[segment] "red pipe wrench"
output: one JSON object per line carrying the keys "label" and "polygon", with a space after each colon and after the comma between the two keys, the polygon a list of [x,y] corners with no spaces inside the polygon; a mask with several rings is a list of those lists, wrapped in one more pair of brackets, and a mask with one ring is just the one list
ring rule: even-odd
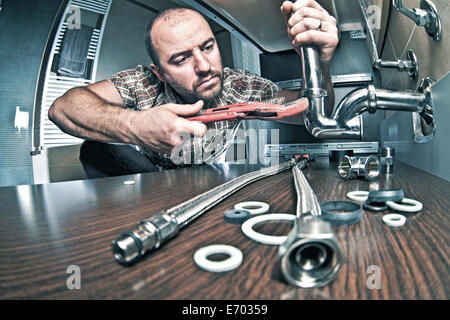
{"label": "red pipe wrench", "polygon": [[248,120],[252,119],[269,120],[278,120],[286,117],[290,117],[299,114],[308,108],[308,100],[304,98],[282,105],[259,102],[246,102],[203,110],[200,115],[185,118],[192,121],[198,121],[204,123],[226,120]]}

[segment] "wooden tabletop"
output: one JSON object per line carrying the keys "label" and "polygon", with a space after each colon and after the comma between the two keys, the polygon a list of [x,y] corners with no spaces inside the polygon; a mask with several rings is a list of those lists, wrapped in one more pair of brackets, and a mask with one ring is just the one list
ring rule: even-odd
{"label": "wooden tabletop", "polygon": [[[277,263],[278,247],[256,243],[244,236],[239,226],[224,222],[223,213],[239,202],[250,200],[270,203],[270,213],[295,213],[296,199],[292,171],[287,171],[256,182],[235,193],[187,226],[174,238],[157,250],[145,256],[143,260],[129,267],[122,266],[115,261],[111,252],[111,241],[140,221],[151,216],[159,210],[167,209],[246,172],[256,170],[254,166],[239,165],[190,168],[128,176],[68,182],[0,188],[0,299],[271,299],[448,299],[450,295],[449,274],[449,233],[450,183],[425,172],[401,163],[396,163],[394,174],[384,175],[375,182],[356,180],[345,182],[338,177],[335,163],[330,169],[308,167],[304,173],[320,202],[346,199],[346,193],[355,190],[403,188],[406,197],[423,201],[424,207],[420,214],[407,214],[407,223],[402,227],[394,228],[386,226],[382,221],[383,214],[365,211],[361,223],[346,227],[333,227],[345,258],[345,262],[334,281],[325,287],[309,289],[295,288],[284,281]],[[244,256],[243,264],[235,270],[223,273],[212,273],[201,270],[194,264],[193,255],[196,250],[211,244],[230,244],[240,249]],[[258,226],[257,230],[267,234],[282,235],[288,232],[292,224],[279,222]],[[135,180],[135,185],[123,184],[127,180]],[[79,271],[79,284],[73,277]]]}

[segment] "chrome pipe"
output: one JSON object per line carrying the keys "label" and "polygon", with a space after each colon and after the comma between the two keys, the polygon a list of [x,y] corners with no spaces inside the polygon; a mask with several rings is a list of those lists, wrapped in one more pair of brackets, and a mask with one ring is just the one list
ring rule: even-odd
{"label": "chrome pipe", "polygon": [[412,112],[422,112],[427,105],[430,104],[429,97],[424,93],[408,91],[400,91],[381,89],[375,88],[372,84],[367,87],[354,90],[345,96],[338,105],[332,117],[335,120],[342,126],[346,126],[353,118],[367,111],[372,114],[378,110],[392,110]]}
{"label": "chrome pipe", "polygon": [[417,112],[421,113],[427,106],[431,107],[431,99],[429,94],[420,92],[387,90],[376,88],[372,85],[362,88],[356,89],[347,94],[340,102],[329,119],[325,112],[325,101],[327,94],[325,88],[324,80],[320,63],[320,57],[318,49],[312,45],[308,47],[300,48],[300,55],[302,62],[302,73],[304,81],[302,88],[303,95],[308,98],[309,106],[304,120],[307,130],[314,136],[318,138],[343,139],[351,139],[358,140],[362,139],[362,127],[360,115],[364,112],[374,113],[377,110],[391,110],[413,112]]}
{"label": "chrome pipe", "polygon": [[340,124],[345,126],[346,122],[365,111],[369,111],[370,105],[368,102],[370,97],[371,92],[366,88],[360,88],[352,91],[348,94],[342,99],[333,113],[331,117]]}
{"label": "chrome pipe", "polygon": [[361,139],[361,124],[358,122],[354,122],[351,128],[340,125],[335,119],[327,118],[325,111],[327,91],[326,92],[324,77],[321,65],[319,52],[317,47],[313,46],[300,47],[300,55],[302,66],[302,75],[303,79],[302,92],[303,96],[307,97],[309,101],[308,111],[307,111],[304,122],[307,129],[312,135],[318,138],[336,138]]}
{"label": "chrome pipe", "polygon": [[428,104],[428,100],[425,94],[416,92],[404,91],[399,91],[380,89],[375,89],[376,107],[377,110],[392,110],[412,112],[422,112],[427,105]]}
{"label": "chrome pipe", "polygon": [[149,251],[157,249],[164,243],[175,236],[180,230],[202,214],[218,203],[245,186],[253,182],[278,173],[291,168],[298,162],[293,159],[283,163],[248,173],[227,182],[165,211],[160,211],[150,218],[140,222],[132,229],[124,233],[119,237],[112,241],[112,251],[115,258],[119,263],[126,264],[130,264],[136,262]]}
{"label": "chrome pipe", "polygon": [[325,83],[318,48],[314,46],[306,46],[300,48],[300,55],[302,62],[303,69],[302,70],[303,82],[302,87],[304,95],[309,96],[314,93],[315,94],[323,96],[326,96]]}

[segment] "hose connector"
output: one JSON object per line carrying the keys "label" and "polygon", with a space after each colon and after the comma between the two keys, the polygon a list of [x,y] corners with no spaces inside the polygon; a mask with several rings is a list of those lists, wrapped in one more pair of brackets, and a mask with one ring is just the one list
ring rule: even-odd
{"label": "hose connector", "polygon": [[319,216],[304,215],[297,219],[295,225],[288,235],[287,240],[279,247],[279,258],[282,273],[288,284],[298,287],[308,288],[324,286],[331,282],[336,276],[343,262],[343,257],[330,223],[323,220]]}
{"label": "hose connector", "polygon": [[179,230],[177,222],[169,215],[162,210],[155,215],[148,219],[140,222],[132,229],[124,233],[119,237],[112,241],[112,251],[115,258],[119,263],[127,265],[131,264],[139,260],[146,252],[159,248],[164,243],[176,235]]}

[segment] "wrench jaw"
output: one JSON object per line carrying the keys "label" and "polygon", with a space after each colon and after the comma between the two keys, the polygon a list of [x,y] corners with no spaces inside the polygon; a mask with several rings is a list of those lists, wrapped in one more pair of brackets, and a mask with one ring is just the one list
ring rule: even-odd
{"label": "wrench jaw", "polygon": [[335,278],[340,269],[343,262],[343,256],[330,224],[319,217],[310,215],[303,215],[297,219],[293,228],[289,234],[286,241],[279,247],[279,261],[282,273],[287,283],[293,286],[304,288],[309,288],[325,286]]}
{"label": "wrench jaw", "polygon": [[179,228],[177,222],[169,215],[164,211],[160,211],[154,216],[146,220],[139,222],[134,228],[112,241],[112,251],[115,258],[119,263],[126,265],[130,265],[140,260],[144,256],[146,252],[157,249],[164,243],[173,237],[179,232]]}

